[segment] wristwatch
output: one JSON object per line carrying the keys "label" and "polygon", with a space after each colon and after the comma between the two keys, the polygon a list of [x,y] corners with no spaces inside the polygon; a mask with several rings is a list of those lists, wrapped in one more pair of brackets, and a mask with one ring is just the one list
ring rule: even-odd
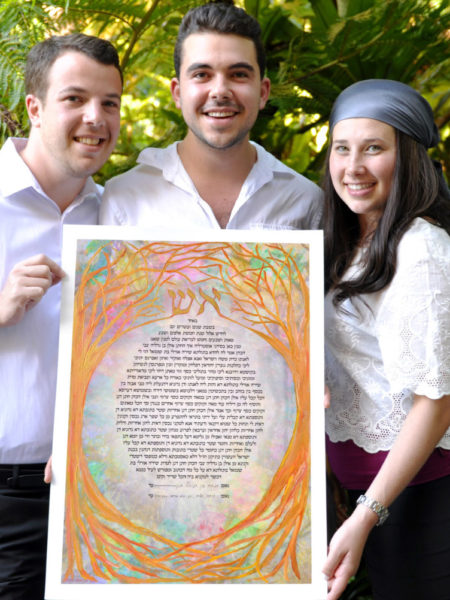
{"label": "wristwatch", "polygon": [[377,527],[381,525],[385,522],[389,515],[389,511],[379,502],[370,498],[363,494],[359,496],[357,500],[357,504],[362,504],[366,506],[373,511],[377,515],[378,519]]}

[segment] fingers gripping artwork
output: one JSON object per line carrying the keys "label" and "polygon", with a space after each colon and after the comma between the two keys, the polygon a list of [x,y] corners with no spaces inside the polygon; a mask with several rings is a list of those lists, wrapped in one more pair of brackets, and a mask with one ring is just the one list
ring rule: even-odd
{"label": "fingers gripping artwork", "polygon": [[271,584],[299,584],[309,589],[313,581],[311,499],[311,351],[311,242],[293,243],[223,240],[217,241],[161,241],[135,237],[100,239],[96,228],[96,238],[76,238],[75,281],[73,290],[69,405],[67,423],[62,549],[58,589],[83,586],[97,590],[127,584],[132,590],[150,584]]}

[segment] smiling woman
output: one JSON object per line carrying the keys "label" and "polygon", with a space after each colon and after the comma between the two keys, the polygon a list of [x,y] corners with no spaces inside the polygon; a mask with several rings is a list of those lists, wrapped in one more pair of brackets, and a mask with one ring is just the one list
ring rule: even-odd
{"label": "smiling woman", "polygon": [[357,568],[363,551],[375,600],[446,600],[450,586],[450,546],[448,540],[450,513],[450,343],[447,333],[450,329],[450,194],[442,176],[425,151],[439,141],[430,106],[415,90],[401,83],[387,80],[367,80],[352,85],[338,97],[330,118],[331,143],[325,177],[325,274],[327,291],[325,317],[327,382],[331,393],[331,404],[327,411],[327,449],[330,466],[348,495],[353,512],[333,536],[324,570],[329,582],[328,600],[336,600]]}
{"label": "smiling woman", "polygon": [[394,128],[386,123],[372,119],[358,118],[344,120],[337,123],[333,131],[333,139],[330,156],[330,172],[334,188],[340,197],[353,213],[357,214],[361,232],[361,239],[366,239],[376,228],[379,219],[383,213],[392,184],[396,159],[396,137]]}

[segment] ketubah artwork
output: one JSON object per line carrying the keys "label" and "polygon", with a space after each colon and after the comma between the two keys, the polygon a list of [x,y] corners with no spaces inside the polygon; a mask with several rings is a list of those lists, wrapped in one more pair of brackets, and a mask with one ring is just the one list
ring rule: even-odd
{"label": "ketubah artwork", "polygon": [[182,239],[179,233],[163,240],[140,228],[82,227],[65,227],[63,265],[68,275],[64,283],[54,453],[55,482],[52,491],[46,599],[115,597],[125,593],[138,598],[153,594],[165,595],[176,583],[191,593],[247,593],[248,585],[260,585],[263,591],[276,584],[299,598],[325,598],[326,592],[320,569],[326,550],[325,471],[323,448],[322,232],[214,232],[214,238]]}

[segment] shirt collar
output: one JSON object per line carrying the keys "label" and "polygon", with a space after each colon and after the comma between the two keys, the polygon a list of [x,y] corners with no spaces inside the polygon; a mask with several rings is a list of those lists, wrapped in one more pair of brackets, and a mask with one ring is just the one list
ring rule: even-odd
{"label": "shirt collar", "polygon": [[139,155],[137,161],[140,164],[144,164],[161,170],[164,179],[188,191],[196,193],[194,186],[191,179],[185,170],[178,153],[177,148],[179,142],[175,142],[165,148],[159,148],[149,147],[144,149]]}
{"label": "shirt collar", "polygon": [[26,146],[27,140],[22,138],[8,138],[4,144],[0,151],[0,165],[2,173],[0,180],[0,192],[3,197],[11,196],[28,188],[38,189],[42,192],[38,182],[26,164],[18,153]]}
{"label": "shirt collar", "polygon": [[[174,183],[180,187],[184,187],[193,188],[193,184],[183,166],[177,150],[178,141],[165,148],[147,147],[138,155],[137,163],[150,166],[161,170],[164,178],[168,181]],[[245,183],[247,184],[247,192],[252,193],[274,178],[275,173],[294,174],[293,170],[285,165],[262,147],[254,142],[249,142],[255,147],[257,154],[257,159],[250,172]],[[185,185],[180,185],[183,181]]]}
{"label": "shirt collar", "polygon": [[[33,189],[39,192],[41,196],[48,197],[41,187],[38,181],[20,155],[27,142],[26,138],[8,138],[4,144],[0,151],[0,166],[1,170],[0,185],[0,194],[4,197],[12,196],[26,189]],[[87,197],[93,195],[100,199],[102,192],[102,187],[96,184],[90,176],[85,185],[76,199],[76,204],[80,203]]]}

